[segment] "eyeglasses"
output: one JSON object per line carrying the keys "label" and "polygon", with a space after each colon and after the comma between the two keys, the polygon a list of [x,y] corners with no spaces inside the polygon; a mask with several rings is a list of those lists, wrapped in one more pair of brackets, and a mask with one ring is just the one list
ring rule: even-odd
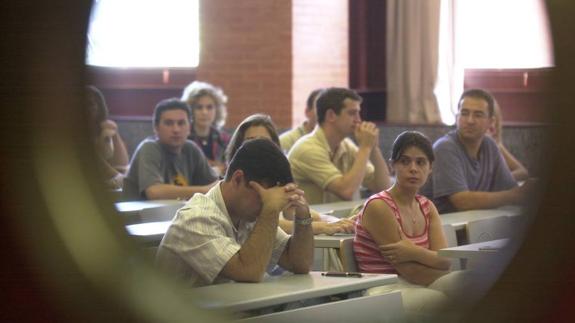
{"label": "eyeglasses", "polygon": [[458,112],[457,116],[463,118],[467,118],[471,116],[474,118],[472,119],[484,119],[488,117],[488,115],[482,111],[475,111],[471,112],[467,110],[462,110]]}

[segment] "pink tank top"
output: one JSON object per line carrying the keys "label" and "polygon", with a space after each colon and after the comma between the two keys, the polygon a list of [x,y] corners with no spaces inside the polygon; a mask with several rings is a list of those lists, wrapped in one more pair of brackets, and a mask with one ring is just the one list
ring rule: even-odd
{"label": "pink tank top", "polygon": [[415,236],[411,236],[405,233],[398,208],[395,202],[387,190],[380,193],[373,195],[365,202],[364,206],[355,222],[355,235],[353,244],[354,252],[359,271],[369,273],[383,273],[398,274],[393,266],[384,259],[380,252],[378,245],[373,239],[370,233],[363,227],[361,223],[364,212],[368,204],[374,200],[383,200],[393,211],[395,217],[404,236],[410,240],[415,244],[424,248],[429,249],[430,202],[426,197],[419,195],[415,195],[425,219],[425,228],[422,234]]}

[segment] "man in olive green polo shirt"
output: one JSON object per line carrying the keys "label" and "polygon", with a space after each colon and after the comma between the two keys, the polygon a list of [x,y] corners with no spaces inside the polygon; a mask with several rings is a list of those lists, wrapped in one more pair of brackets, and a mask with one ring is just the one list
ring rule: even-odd
{"label": "man in olive green polo shirt", "polygon": [[[304,190],[307,199],[310,204],[328,203],[345,200],[353,200],[360,199],[359,190],[362,185],[372,192],[378,192],[391,186],[388,168],[379,147],[379,130],[376,125],[370,122],[362,122],[360,115],[360,106],[362,99],[355,91],[344,88],[327,88],[320,93],[316,102],[318,125],[312,133],[306,135],[297,141],[288,154],[295,182]],[[357,145],[347,137],[354,135]]]}

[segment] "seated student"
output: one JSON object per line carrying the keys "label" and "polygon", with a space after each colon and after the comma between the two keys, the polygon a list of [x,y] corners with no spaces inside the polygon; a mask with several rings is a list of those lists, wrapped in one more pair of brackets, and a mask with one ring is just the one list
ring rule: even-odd
{"label": "seated student", "polygon": [[459,100],[456,128],[437,140],[433,146],[436,158],[430,179],[421,192],[433,200],[440,213],[444,213],[474,209],[483,209],[494,208],[510,204],[519,204],[529,197],[535,186],[535,182],[531,180],[526,181],[523,186],[518,186],[504,160],[494,140],[485,134],[493,122],[494,110],[494,102],[492,96],[484,90],[478,89],[471,89],[464,92]]}
{"label": "seated student", "polygon": [[396,138],[392,149],[391,164],[396,176],[395,184],[389,189],[373,195],[366,201],[356,221],[356,233],[353,244],[357,264],[360,272],[397,274],[400,282],[392,288],[402,290],[402,297],[406,311],[416,312],[420,309],[431,309],[441,307],[447,300],[448,294],[453,288],[457,274],[439,279],[449,273],[451,261],[438,255],[437,251],[447,246],[438,212],[432,202],[423,196],[417,194],[419,189],[425,182],[431,171],[434,156],[430,141],[421,133],[413,131],[405,131]]}
{"label": "seated student", "polygon": [[103,95],[100,90],[93,86],[87,86],[86,91],[88,112],[90,120],[90,126],[97,153],[97,164],[101,173],[103,175],[106,186],[113,189],[118,189],[122,188],[124,177],[129,163],[129,159],[126,147],[119,133],[117,124],[113,121],[108,119],[108,109]]}
{"label": "seated student", "polygon": [[321,91],[321,89],[316,89],[311,92],[308,97],[306,103],[306,107],[305,112],[306,120],[299,126],[283,133],[279,137],[281,148],[287,153],[299,138],[311,132],[315,127],[317,123],[316,106],[316,99],[318,95]]}
{"label": "seated student", "polygon": [[[362,122],[360,116],[360,104],[362,99],[355,91],[344,88],[328,88],[321,91],[316,101],[318,125],[312,132],[299,139],[289,152],[288,156],[296,183],[306,192],[306,196],[311,204],[327,203],[345,200],[356,200],[360,198],[359,190],[362,184],[372,191],[380,191],[390,186],[390,179],[388,167],[381,153],[379,145],[379,130],[376,125],[370,122]],[[360,146],[358,147],[347,137],[353,135]]]}
{"label": "seated student", "polygon": [[[230,161],[238,148],[242,145],[245,140],[261,138],[270,140],[279,146],[279,143],[276,128],[272,121],[270,116],[262,114],[254,114],[243,120],[236,129],[226,152],[226,159]],[[314,234],[326,234],[331,235],[337,233],[349,233],[353,232],[353,222],[346,219],[331,223],[322,221],[321,216],[316,212],[311,210],[313,220],[312,227]],[[282,212],[280,217],[279,224],[284,231],[291,234],[293,229],[293,215],[289,212]]]}
{"label": "seated student", "polygon": [[124,200],[161,199],[188,199],[195,193],[205,193],[216,183],[217,177],[209,165],[206,158],[196,144],[191,141],[187,140],[190,130],[190,108],[186,103],[174,98],[161,100],[154,109],[154,131],[157,137],[146,139],[139,144],[131,161],[129,170],[124,182]]}
{"label": "seated student", "polygon": [[434,157],[431,144],[425,136],[415,131],[406,131],[399,135],[393,144],[391,162],[396,175],[396,181],[391,188],[371,196],[366,202],[356,221],[356,235],[354,241],[354,250],[360,272],[397,273],[404,279],[411,283],[427,286],[449,271],[450,261],[437,255],[437,250],[447,246],[438,212],[432,202],[423,196],[417,194],[420,187],[425,183],[430,172]]}
{"label": "seated student", "polygon": [[[156,257],[156,263],[159,268],[195,286],[207,285],[229,281],[250,282],[260,282],[267,271],[279,264],[282,268],[298,274],[308,273],[312,264],[313,252],[313,238],[309,208],[302,191],[293,183],[289,163],[278,146],[266,139],[256,139],[247,141],[237,150],[229,164],[224,180],[215,185],[207,194],[195,194],[183,208],[178,211],[160,244]],[[293,235],[289,236],[278,227],[279,212],[291,209],[295,212]]]}
{"label": "seated student", "polygon": [[527,169],[521,164],[521,162],[514,157],[503,144],[502,135],[502,128],[503,118],[500,107],[496,100],[494,98],[494,121],[493,125],[489,128],[487,133],[494,139],[506,163],[509,168],[514,179],[519,182],[525,180],[529,178],[529,174]]}
{"label": "seated student", "polygon": [[191,108],[192,114],[191,130],[188,138],[196,143],[202,150],[207,158],[210,165],[215,169],[218,174],[225,174],[225,168],[224,153],[231,137],[223,129],[226,119],[226,107],[227,97],[220,88],[204,82],[194,81],[184,88],[181,100],[187,102]]}

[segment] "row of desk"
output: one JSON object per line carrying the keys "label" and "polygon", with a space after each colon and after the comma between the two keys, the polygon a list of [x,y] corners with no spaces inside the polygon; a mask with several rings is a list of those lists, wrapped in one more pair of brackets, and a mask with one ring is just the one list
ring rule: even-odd
{"label": "row of desk", "polygon": [[343,298],[372,287],[397,283],[397,276],[388,274],[364,274],[360,277],[339,277],[325,276],[318,272],[312,272],[308,275],[301,275],[289,274],[267,277],[262,283],[241,283],[237,282],[213,285],[195,288],[191,291],[197,299],[196,304],[201,308],[216,310],[224,310],[230,312],[243,312],[256,309],[269,308],[279,304],[286,304],[298,302],[305,300],[320,298],[326,296],[345,295]]}
{"label": "row of desk", "polygon": [[[353,320],[358,313],[362,313],[362,318],[372,318],[376,321],[380,321],[384,318],[394,321],[403,317],[400,291],[376,296],[362,296],[362,292],[368,288],[394,283],[398,278],[394,275],[374,275],[364,274],[362,278],[326,277],[317,271],[307,275],[286,275],[268,278],[260,284],[242,283],[234,283],[201,287],[190,290],[195,296],[199,307],[211,310],[221,310],[232,314],[236,318],[248,315],[241,322],[287,322],[299,318],[321,317],[336,322]],[[127,232],[145,246],[157,246],[166,232],[177,209],[184,205],[184,201],[163,200],[158,201],[120,202],[115,205],[125,220]],[[441,215],[443,223],[458,233],[458,244],[465,242],[469,222],[477,220],[520,217],[522,211],[518,208],[502,208],[493,210],[478,210],[445,214]],[[470,259],[485,259],[495,254],[509,242],[505,239],[460,246],[455,245],[439,251],[440,255],[453,258]],[[321,267],[314,266],[314,270],[323,270],[332,269],[326,259],[333,251],[337,252],[343,241],[353,240],[353,234],[342,234],[333,236],[319,235],[314,236],[316,252],[324,258]],[[337,217],[346,217],[361,201],[353,201],[311,206],[318,212]],[[308,300],[322,300],[316,304],[301,306]]]}
{"label": "row of desk", "polygon": [[[495,232],[505,225],[509,226],[510,219],[522,219],[520,207],[505,207],[491,210],[476,210],[443,214],[441,216],[447,236],[451,230],[455,233],[453,241],[449,243],[449,247],[454,247],[466,244],[508,237],[507,233]],[[122,202],[116,204],[117,209],[128,224],[126,228],[130,235],[144,246],[151,247],[157,246],[170,225],[170,221],[176,212],[186,202],[173,200]],[[314,270],[342,270],[343,266],[338,256],[340,247],[344,240],[353,239],[353,234],[338,234],[333,236],[321,235],[315,235],[314,240],[316,251],[314,255]],[[363,201],[347,201],[312,206],[316,211],[335,217],[347,216],[352,209]],[[477,225],[473,226],[474,222],[487,222],[487,226]],[[460,268],[461,264],[455,263],[455,268]]]}
{"label": "row of desk", "polygon": [[[322,276],[318,270],[307,275],[287,275],[268,277],[262,282],[257,284],[247,283],[234,283],[214,285],[190,289],[197,306],[204,309],[222,311],[243,322],[292,322],[296,320],[308,321],[312,318],[327,322],[346,322],[356,320],[359,312],[363,321],[403,321],[403,307],[400,291],[373,296],[363,296],[363,292],[367,289],[397,282],[397,275],[381,275],[365,274],[360,278]],[[116,202],[116,208],[125,221],[127,232],[143,246],[154,247],[158,245],[166,232],[176,211],[184,205],[184,201],[160,200],[158,201]],[[328,250],[338,250],[342,239],[353,239],[353,235],[336,235],[332,236],[318,235],[314,237],[315,247],[324,251],[316,254],[322,255],[323,264],[315,269],[327,269],[330,265],[326,262]],[[312,207],[318,212],[339,218],[347,215],[351,209],[357,206],[359,201],[336,203]]]}
{"label": "row of desk", "polygon": [[[160,241],[176,211],[185,204],[185,201],[175,200],[156,200],[154,201],[144,201],[122,202],[116,203],[116,207],[126,224],[129,233],[148,246]],[[517,207],[504,207],[490,210],[475,210],[442,214],[441,216],[444,226],[450,226],[456,233],[457,245],[501,238],[501,234],[491,234],[482,230],[493,230],[493,228],[482,228],[479,232],[473,233],[468,232],[468,224],[474,221],[489,220],[494,223],[503,219],[507,220],[513,225],[523,219],[521,209]],[[314,205],[310,207],[322,214],[328,214],[333,217],[339,218],[348,216],[350,211],[364,201],[345,201],[325,204]],[[324,236],[315,240],[318,248],[336,248],[342,237],[338,236],[334,237]],[[505,224],[497,223],[500,227]]]}
{"label": "row of desk", "polygon": [[[247,315],[241,322],[289,322],[321,318],[321,322],[344,322],[355,321],[359,318],[363,321],[392,322],[404,320],[403,306],[400,291],[395,291],[375,296],[363,296],[363,292],[370,288],[397,283],[397,276],[385,274],[364,274],[360,277],[328,277],[319,272],[312,272],[308,275],[295,275],[291,274],[269,277],[259,284],[245,283],[233,283],[207,286],[189,290],[195,297],[197,306],[204,309],[223,311],[236,317]],[[483,260],[493,255],[508,244],[508,238],[439,250],[440,256]]]}
{"label": "row of desk", "polygon": [[290,322],[299,321],[308,322],[312,321],[323,322],[344,322],[357,321],[359,312],[362,321],[375,322],[392,322],[403,321],[403,305],[400,291],[395,291],[375,296],[364,296],[364,291],[370,288],[397,283],[397,276],[385,274],[364,274],[360,277],[328,277],[319,272],[312,272],[307,275],[300,275],[288,274],[270,277],[257,284],[236,282],[195,288],[189,290],[195,305],[200,308],[226,314],[239,322]]}
{"label": "row of desk", "polygon": [[[186,201],[180,200],[153,200],[151,201],[139,201],[117,202],[115,206],[126,224],[132,224],[148,222],[168,221],[172,219],[176,211],[185,204]],[[310,205],[310,208],[320,213],[338,218],[342,218],[348,216],[351,210],[364,201],[344,201],[325,204]]]}

